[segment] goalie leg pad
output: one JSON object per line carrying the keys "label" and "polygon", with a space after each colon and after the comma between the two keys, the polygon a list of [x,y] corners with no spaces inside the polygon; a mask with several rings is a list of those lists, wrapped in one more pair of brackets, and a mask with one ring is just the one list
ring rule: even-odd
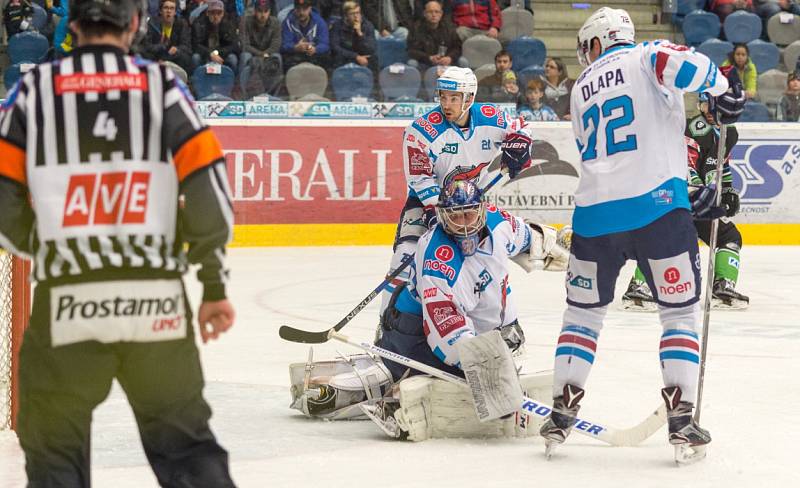
{"label": "goalie leg pad", "polygon": [[[466,387],[426,376],[413,376],[398,383],[400,408],[394,414],[398,425],[408,433],[408,440],[417,442],[435,438],[505,438],[537,436],[542,422],[537,416],[518,413],[507,418],[481,422],[476,416],[470,391]],[[520,383],[526,395],[533,400],[550,401],[553,379],[551,371],[532,374],[524,374],[520,376]]]}
{"label": "goalie leg pad", "polygon": [[328,361],[313,362],[310,353],[308,362],[290,364],[290,376],[292,400],[290,407],[300,411],[307,416],[329,419],[350,419],[363,416],[363,412],[357,406],[364,402],[371,403],[377,401],[391,384],[391,374],[382,362],[365,353]]}
{"label": "goalie leg pad", "polygon": [[491,420],[515,413],[523,401],[523,396],[516,368],[510,351],[498,330],[493,330],[478,336],[461,340],[456,343],[462,370],[469,385],[472,393],[476,413],[481,421]]}

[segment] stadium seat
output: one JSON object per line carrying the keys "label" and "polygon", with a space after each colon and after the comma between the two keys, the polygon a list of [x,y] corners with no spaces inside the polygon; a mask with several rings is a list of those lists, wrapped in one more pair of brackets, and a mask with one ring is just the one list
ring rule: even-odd
{"label": "stadium seat", "polygon": [[275,5],[276,10],[279,12],[283,10],[284,8],[288,7],[293,8],[293,0],[276,0],[274,5]]}
{"label": "stadium seat", "polygon": [[207,68],[208,65],[201,65],[194,70],[192,77],[192,83],[196,97],[201,100],[212,95],[220,95],[226,97],[230,97],[234,85],[235,75],[232,69],[227,66],[221,66],[221,72],[217,74],[208,73]]}
{"label": "stadium seat", "polygon": [[697,47],[697,51],[702,53],[709,57],[713,62],[719,65],[726,59],[729,53],[733,51],[733,43],[726,41],[722,41],[718,39],[708,39]]}
{"label": "stadium seat", "polygon": [[750,53],[750,57],[756,67],[757,72],[760,73],[767,71],[776,67],[780,60],[780,51],[773,43],[764,41],[759,39],[755,39],[747,44]]}
{"label": "stadium seat", "polygon": [[168,67],[172,69],[177,78],[179,78],[184,84],[188,84],[188,74],[183,68],[176,64],[172,62],[168,61],[161,61],[161,63]]}
{"label": "stadium seat", "polygon": [[767,23],[767,32],[770,40],[779,47],[787,46],[800,38],[800,16],[796,15],[789,16],[788,14],[779,13],[771,17]]}
{"label": "stadium seat", "polygon": [[761,18],[757,15],[743,10],[739,10],[732,13],[726,17],[723,27],[726,38],[733,43],[747,43],[760,37],[763,26]]}
{"label": "stadium seat", "polygon": [[405,64],[408,59],[406,41],[392,37],[387,37],[385,38],[380,38],[376,40],[376,51],[378,58],[380,68],[384,68],[390,65],[398,63]]}
{"label": "stadium seat", "polygon": [[381,70],[379,74],[379,84],[385,100],[388,101],[418,101],[417,97],[421,83],[421,76],[419,72],[416,68],[403,64],[395,64],[386,67]]}
{"label": "stadium seat", "polygon": [[21,76],[20,65],[16,64],[7,67],[4,71],[3,76],[3,80],[6,90],[10,90],[18,80]]}
{"label": "stadium seat", "polygon": [[49,43],[46,37],[36,32],[23,32],[10,37],[8,44],[8,54],[11,64],[30,63],[38,63],[43,61],[49,49]]}
{"label": "stadium seat", "polygon": [[522,94],[524,95],[526,89],[528,81],[535,78],[544,78],[544,68],[540,65],[533,65],[525,68],[521,70],[516,71],[517,83],[519,87]]}
{"label": "stadium seat", "polygon": [[769,110],[765,104],[753,101],[749,101],[745,104],[744,111],[738,121],[741,122],[767,122],[771,121],[771,118]]}
{"label": "stadium seat", "polygon": [[534,31],[534,17],[532,13],[522,8],[516,7],[508,7],[502,11],[502,26],[499,32],[499,39],[501,43],[505,44],[519,37],[526,36],[532,36]]}
{"label": "stadium seat", "polygon": [[547,51],[544,43],[538,39],[530,37],[519,37],[509,43],[507,49],[511,55],[513,60],[513,67],[515,71],[521,70],[529,66],[538,65],[544,65]]}
{"label": "stadium seat", "polygon": [[494,57],[502,48],[501,43],[497,40],[484,35],[476,35],[463,42],[462,47],[462,55],[468,60],[470,68],[474,69],[485,64],[494,63]]}
{"label": "stadium seat", "polygon": [[788,77],[786,72],[776,69],[772,69],[758,75],[757,82],[759,100],[771,108],[777,105],[778,100],[785,91]]}
{"label": "stadium seat", "polygon": [[436,81],[439,75],[438,72],[438,66],[432,66],[426,70],[423,76],[423,84],[425,92],[427,96],[427,101],[436,101]]}
{"label": "stadium seat", "polygon": [[278,13],[277,17],[280,24],[283,25],[284,20],[293,9],[293,5],[289,5],[279,10]]}
{"label": "stadium seat", "polygon": [[290,100],[295,100],[310,94],[323,97],[328,83],[328,77],[325,69],[310,63],[303,62],[289,69],[286,74],[285,78],[285,82],[289,95]]}
{"label": "stadium seat", "polygon": [[797,64],[798,59],[800,56],[800,40],[798,40],[793,42],[786,47],[783,52],[783,61],[787,71],[794,71]]}
{"label": "stadium seat", "polygon": [[686,16],[690,13],[702,8],[705,4],[705,0],[677,0],[676,10],[673,14],[671,19],[674,24],[681,26]]}
{"label": "stadium seat", "polygon": [[479,83],[482,79],[495,74],[496,70],[494,63],[490,63],[481,66],[475,69],[474,73]]}
{"label": "stadium seat", "polygon": [[721,25],[718,16],[712,13],[700,9],[690,13],[684,18],[682,26],[687,45],[696,46],[708,39],[717,38],[720,32]]}
{"label": "stadium seat", "polygon": [[40,5],[36,3],[32,3],[33,11],[32,23],[35,29],[40,32],[47,27],[48,20],[48,16],[46,11]]}
{"label": "stadium seat", "polygon": [[370,98],[374,82],[372,71],[365,67],[353,63],[349,63],[335,69],[332,75],[331,84],[336,100],[341,101],[347,101],[355,97]]}

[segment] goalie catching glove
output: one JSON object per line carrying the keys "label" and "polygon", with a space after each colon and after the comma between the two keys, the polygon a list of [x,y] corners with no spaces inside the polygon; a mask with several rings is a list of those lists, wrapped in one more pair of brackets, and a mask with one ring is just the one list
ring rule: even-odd
{"label": "goalie catching glove", "polygon": [[569,260],[569,250],[572,233],[571,226],[566,226],[559,231],[553,227],[524,220],[531,230],[531,242],[528,251],[524,251],[511,259],[528,272],[535,270],[560,271],[566,271]]}

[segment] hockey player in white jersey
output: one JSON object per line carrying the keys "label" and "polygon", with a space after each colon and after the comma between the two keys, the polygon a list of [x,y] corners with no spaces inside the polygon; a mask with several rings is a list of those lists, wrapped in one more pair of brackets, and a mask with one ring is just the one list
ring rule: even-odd
{"label": "hockey player in white jersey", "polygon": [[634,44],[634,26],[626,11],[602,7],[589,17],[578,33],[578,58],[586,68],[571,91],[572,124],[582,162],[582,173],[576,193],[571,252],[567,275],[567,305],[555,354],[553,412],[540,431],[546,439],[548,456],[570,434],[596,352],[597,342],[621,266],[629,259],[635,259],[653,291],[663,328],[659,353],[664,385],[662,395],[668,408],[669,442],[676,446],[676,460],[702,457],[711,436],[692,419],[699,371],[700,259],[691,209],[701,215],[713,201],[713,191],[695,192],[691,202],[687,191],[683,91],[704,92],[715,98],[718,116],[723,123],[733,123],[743,111],[744,99],[739,81],[730,83],[711,60],[690,48],[661,41]]}
{"label": "hockey player in white jersey", "polygon": [[[490,164],[502,151],[501,168],[507,171],[512,179],[531,164],[532,133],[526,122],[521,119],[514,119],[491,104],[474,103],[478,80],[469,68],[450,67],[436,80],[440,105],[414,121],[403,133],[403,153],[404,169],[409,191],[407,200],[402,210],[396,233],[390,272],[398,267],[405,256],[412,252],[420,236],[436,223],[435,207],[439,199],[440,189],[452,180],[467,179],[474,181],[481,189],[488,181],[487,170]],[[381,314],[386,309],[390,297],[396,286],[408,281],[407,271],[400,274],[381,296]]]}

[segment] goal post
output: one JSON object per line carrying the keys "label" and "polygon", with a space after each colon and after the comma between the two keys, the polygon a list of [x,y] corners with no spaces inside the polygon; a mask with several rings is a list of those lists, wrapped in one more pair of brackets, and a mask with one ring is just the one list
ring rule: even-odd
{"label": "goal post", "polygon": [[16,425],[16,414],[18,410],[18,358],[24,330],[28,323],[31,303],[31,291],[28,279],[30,268],[30,262],[18,259],[3,251],[0,251],[0,430],[14,429]]}

